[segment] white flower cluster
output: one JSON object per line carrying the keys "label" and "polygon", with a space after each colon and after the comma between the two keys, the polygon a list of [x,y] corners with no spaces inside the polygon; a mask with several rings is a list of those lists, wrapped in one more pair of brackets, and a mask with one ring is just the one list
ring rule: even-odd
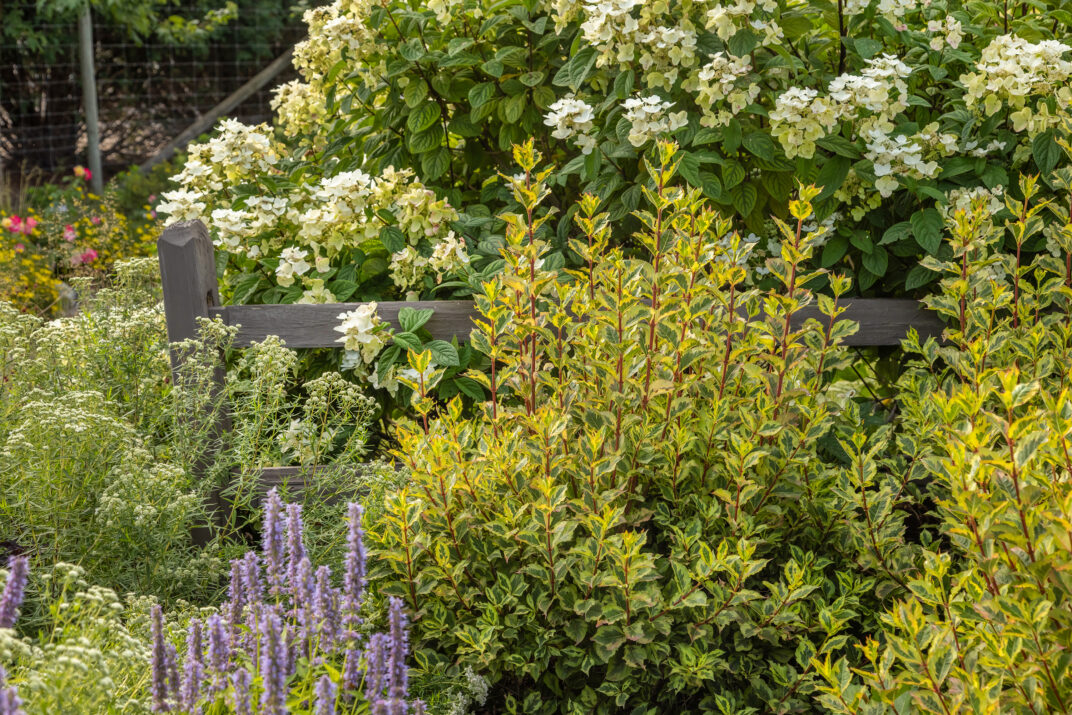
{"label": "white flower cluster", "polygon": [[962,23],[948,14],[943,20],[932,20],[927,22],[927,32],[932,35],[929,45],[932,50],[940,51],[947,46],[954,50],[958,48],[964,36]]}
{"label": "white flower cluster", "polygon": [[680,68],[693,66],[696,62],[696,49],[697,35],[689,26],[676,27],[657,26],[636,36],[640,49],[639,63],[644,72],[642,77],[649,88],[660,87],[667,91],[671,91],[678,78]]}
{"label": "white flower cluster", "polygon": [[641,29],[638,20],[631,14],[633,8],[644,5],[644,0],[603,0],[599,2],[584,2],[579,9],[584,18],[581,27],[585,41],[597,48],[600,54],[596,64],[603,66],[615,63],[629,63],[633,61],[635,53],[635,34]]}
{"label": "white flower cluster", "polygon": [[695,100],[703,113],[699,123],[704,127],[724,126],[729,124],[733,117],[755,101],[760,91],[759,85],[746,79],[753,69],[748,58],[737,58],[718,51],[711,58],[710,62],[692,73],[683,86],[687,90],[695,92]]}
{"label": "white flower cluster", "polygon": [[[829,96],[839,104],[839,114],[842,119],[862,119],[860,128],[861,134],[876,127],[888,132],[893,130],[892,117],[908,108],[908,87],[904,80],[911,74],[911,68],[895,56],[885,54],[867,61],[867,67],[858,75],[843,74],[831,81],[828,90]],[[872,116],[860,117],[860,109],[869,112]]]}
{"label": "white flower cluster", "polygon": [[373,302],[365,304],[354,310],[340,314],[336,317],[342,322],[334,329],[344,335],[338,339],[348,353],[357,353],[365,364],[371,363],[386,344],[387,326],[377,314],[378,303]]}
{"label": "white flower cluster", "polygon": [[1005,207],[1004,194],[1004,188],[1000,185],[988,190],[984,185],[971,188],[958,188],[947,192],[947,203],[939,208],[944,217],[948,220],[959,210],[971,213],[974,204],[982,204],[991,217]]}
{"label": "white flower cluster", "polygon": [[308,38],[295,47],[293,64],[309,82],[328,74],[339,61],[346,59],[353,70],[372,71],[368,64],[361,61],[378,50],[376,29],[369,26],[369,15],[374,3],[370,0],[337,0],[331,4],[310,9],[305,12],[303,19],[308,26]]}
{"label": "white flower cluster", "polygon": [[[763,46],[777,43],[783,36],[783,30],[769,17],[779,7],[775,0],[738,0],[732,5],[718,4],[708,10],[706,28],[714,28],[720,39],[726,42],[741,29],[748,28],[760,36],[759,44]],[[762,10],[758,17],[753,16],[757,5]]]}
{"label": "white flower cluster", "polygon": [[[306,260],[309,251],[294,247],[289,247],[281,251],[279,261],[276,271],[277,283],[284,288],[293,285],[295,276],[300,277],[309,271],[312,267]],[[328,269],[325,264],[324,270]]]}
{"label": "white flower cluster", "polygon": [[306,82],[296,79],[281,85],[275,89],[270,105],[275,114],[275,125],[280,127],[285,135],[316,147],[320,146],[319,138],[322,132],[327,100],[319,84]]}
{"label": "white flower cluster", "polygon": [[[982,101],[984,113],[994,115],[1004,104],[1014,109],[1009,117],[1016,132],[1027,131],[1029,135],[1034,135],[1060,123],[1062,115],[1072,102],[1072,88],[1068,85],[1072,74],[1072,63],[1063,57],[1072,47],[1054,40],[1044,40],[1035,44],[1016,36],[1005,34],[994,38],[982,52],[975,71],[961,76],[960,81],[965,87],[964,102],[970,109]],[[1056,98],[1059,111],[1054,116],[1043,101],[1035,107],[1027,101],[1032,97],[1047,97],[1052,95]]]}
{"label": "white flower cluster", "polygon": [[[905,30],[903,19],[907,13],[916,10],[918,5],[917,0],[879,0],[877,7],[878,13],[891,21],[898,30]],[[930,0],[924,0],[926,4]]]}
{"label": "white flower cluster", "polygon": [[878,130],[873,130],[868,134],[865,157],[873,162],[876,179],[875,186],[882,197],[889,197],[898,186],[897,176],[917,178],[933,178],[937,173],[940,165],[935,161],[928,161],[924,159],[925,144],[918,135],[908,136],[904,135],[892,136]]}
{"label": "white flower cluster", "polygon": [[815,89],[792,87],[775,99],[775,106],[769,113],[772,136],[779,140],[785,151],[787,157],[791,159],[797,156],[809,158],[814,155],[816,141],[826,136],[837,124],[839,117],[838,107],[827,98],[819,96]]}
{"label": "white flower cluster", "polygon": [[437,281],[441,281],[444,275],[460,271],[469,264],[470,260],[464,240],[450,231],[444,239],[437,244],[429,261],[429,266],[437,275]]}
{"label": "white flower cluster", "polygon": [[873,187],[866,183],[854,169],[850,169],[841,187],[834,192],[834,198],[840,205],[841,209],[848,212],[852,217],[854,221],[859,221],[870,211],[881,205],[881,196],[875,192]]}
{"label": "white flower cluster", "polygon": [[687,111],[672,113],[666,112],[675,104],[662,100],[658,96],[652,95],[643,98],[634,97],[624,101],[625,118],[632,125],[627,139],[634,147],[640,147],[660,135],[675,131],[687,124]]}
{"label": "white flower cluster", "polygon": [[857,132],[863,136],[875,131],[887,133],[894,129],[893,118],[908,106],[908,88],[905,79],[911,74],[911,68],[896,57],[885,54],[867,61],[867,65],[859,75],[843,74],[830,81],[827,96],[820,96],[815,89],[792,87],[776,99],[774,108],[770,113],[772,135],[780,141],[789,158],[800,156],[808,158],[814,155],[815,142],[830,133],[840,120],[859,121]]}
{"label": "white flower cluster", "polygon": [[593,127],[595,117],[593,109],[588,103],[576,98],[573,94],[569,94],[550,105],[549,111],[544,118],[544,125],[555,128],[551,134],[555,139],[566,139],[575,138],[576,143],[584,155],[590,154],[595,148],[596,140],[590,133]]}

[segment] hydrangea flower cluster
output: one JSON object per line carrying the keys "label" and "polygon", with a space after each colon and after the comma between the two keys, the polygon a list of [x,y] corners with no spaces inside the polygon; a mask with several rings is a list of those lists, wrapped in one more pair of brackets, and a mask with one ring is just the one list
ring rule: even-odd
{"label": "hydrangea flower cluster", "polygon": [[710,62],[692,73],[683,86],[687,90],[695,93],[695,100],[703,113],[700,119],[700,125],[707,127],[725,126],[747,106],[754,103],[761,89],[756,82],[745,80],[753,70],[748,57],[737,58],[722,52],[716,52],[712,57]]}
{"label": "hydrangea flower cluster", "polygon": [[675,105],[655,95],[644,97],[634,97],[626,100],[623,105],[626,119],[632,125],[627,139],[634,147],[640,147],[657,137],[677,130],[687,124],[687,111],[671,113],[666,112]]}
{"label": "hydrangea flower cluster", "polygon": [[[747,28],[760,36],[759,44],[763,46],[773,44],[783,37],[782,28],[770,18],[779,5],[775,0],[738,0],[732,5],[717,4],[708,10],[706,28],[715,30],[721,40],[728,42],[739,30]],[[762,11],[756,16],[755,11],[757,7]]]}
{"label": "hydrangea flower cluster", "polygon": [[898,186],[897,176],[906,176],[914,178],[932,178],[937,174],[939,167],[936,161],[924,159],[925,141],[918,135],[902,135],[892,136],[875,129],[868,134],[865,157],[873,162],[876,179],[875,187],[882,197],[889,197]]}
{"label": "hydrangea flower cluster", "polygon": [[362,305],[354,310],[340,314],[337,319],[342,322],[334,329],[344,335],[336,341],[341,343],[348,353],[358,353],[366,364],[371,363],[379,352],[386,344],[389,328],[377,314],[378,303],[373,302]]}
{"label": "hydrangea flower cluster", "polygon": [[907,108],[909,92],[905,79],[911,74],[911,67],[892,55],[883,55],[867,61],[866,66],[859,75],[841,74],[830,82],[827,96],[820,96],[816,89],[793,87],[777,97],[774,108],[770,113],[772,135],[779,140],[790,159],[796,156],[808,158],[814,155],[816,141],[830,134],[840,121],[858,121],[858,134],[868,135],[875,131],[890,132],[894,129],[893,117]]}
{"label": "hydrangea flower cluster", "polygon": [[293,64],[306,79],[312,82],[328,74],[339,61],[346,59],[351,70],[369,72],[369,65],[361,60],[378,51],[378,35],[368,22],[369,15],[374,3],[369,0],[336,0],[336,2],[307,10],[302,18],[309,28],[308,38],[295,47]]}
{"label": "hydrangea flower cluster", "polygon": [[[393,213],[410,246],[417,247],[422,240],[428,242],[433,253],[448,224],[459,216],[446,200],[436,198],[435,193],[413,179],[413,171],[387,168],[378,179],[358,169],[320,177],[294,187],[287,195],[234,198],[227,191],[240,177],[227,167],[238,166],[242,178],[274,165],[276,153],[260,133],[231,120],[223,125],[220,137],[191,149],[191,161],[175,179],[182,187],[165,195],[160,210],[170,215],[169,222],[203,219],[214,233],[216,245],[233,253],[260,259],[278,251],[279,259],[275,273],[278,286],[289,287],[302,280],[304,302],[333,302],[320,277],[330,269],[330,260],[343,250],[377,237],[383,225],[379,211]],[[437,266],[451,271],[462,264],[429,263],[428,256],[414,252],[422,258],[422,267]],[[406,291],[423,278],[424,272],[396,285]],[[253,159],[233,156],[233,152],[249,152],[251,146],[257,149]]]}
{"label": "hydrangea flower cluster", "polygon": [[927,32],[932,35],[929,45],[932,50],[940,51],[947,46],[954,50],[958,48],[964,36],[962,23],[952,16],[948,14],[943,20],[930,20],[927,24]]}
{"label": "hydrangea flower cluster", "polygon": [[772,136],[780,141],[788,158],[800,157],[809,158],[813,156],[816,148],[815,142],[824,137],[837,125],[839,114],[837,106],[828,98],[819,96],[817,90],[808,88],[792,87],[777,97],[774,108],[769,112]]}
{"label": "hydrangea flower cluster", "polygon": [[576,98],[573,94],[569,94],[550,105],[549,110],[544,119],[544,125],[555,128],[551,133],[552,137],[562,140],[574,138],[577,145],[585,155],[589,154],[594,150],[596,143],[595,137],[590,134],[593,127],[595,117],[593,108],[587,103]]}
{"label": "hydrangea flower cluster", "polygon": [[972,212],[975,206],[983,206],[991,217],[1005,207],[1005,201],[1004,188],[1000,185],[991,189],[981,186],[970,188],[962,188],[954,189],[947,193],[947,203],[939,208],[947,219],[952,217],[958,211]]}
{"label": "hydrangea flower cluster", "polygon": [[[366,637],[360,633],[366,578],[361,505],[349,503],[347,546],[341,587],[333,586],[330,566],[314,568],[304,544],[302,512],[300,505],[283,503],[274,488],[267,496],[260,558],[254,551],[232,561],[228,599],[218,612],[205,619],[190,619],[181,663],[176,647],[167,639],[161,607],[153,606],[151,617],[151,684],[153,712],[198,713],[218,702],[227,703],[237,713],[287,714],[291,687],[312,683],[314,713],[334,713],[363,697],[372,713],[424,713],[424,702],[408,700],[408,625],[400,598],[389,599],[389,631]],[[340,667],[323,667],[331,661]]]}
{"label": "hydrangea flower cluster", "polygon": [[1072,102],[1072,87],[1068,86],[1072,74],[1072,61],[1064,59],[1064,55],[1072,50],[1070,46],[1054,40],[1044,40],[1036,44],[1007,33],[994,38],[983,50],[974,72],[963,75],[960,79],[965,88],[964,102],[970,109],[982,102],[982,109],[988,115],[994,115],[1004,104],[1014,109],[1009,118],[1015,131],[1034,135],[1060,123],[1060,115],[1052,114],[1044,103],[1034,106],[1027,101],[1032,97],[1055,97],[1060,110],[1066,110]]}

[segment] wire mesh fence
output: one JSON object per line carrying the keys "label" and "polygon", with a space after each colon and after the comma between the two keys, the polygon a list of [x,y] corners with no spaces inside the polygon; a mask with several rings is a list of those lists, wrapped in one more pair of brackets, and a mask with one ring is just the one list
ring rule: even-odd
{"label": "wire mesh fence", "polygon": [[[299,40],[305,29],[300,17],[304,7],[285,0],[243,0],[226,4],[219,0],[180,0],[168,7],[169,17],[158,17],[149,32],[140,32],[124,18],[93,13],[93,55],[99,112],[100,145],[105,175],[146,160]],[[43,0],[0,0],[0,157],[0,168],[8,183],[17,183],[32,175],[50,177],[86,161],[86,136],[76,11],[51,11]],[[269,119],[271,88],[290,78],[284,73],[227,114],[248,123]],[[231,20],[222,14],[232,10]]]}

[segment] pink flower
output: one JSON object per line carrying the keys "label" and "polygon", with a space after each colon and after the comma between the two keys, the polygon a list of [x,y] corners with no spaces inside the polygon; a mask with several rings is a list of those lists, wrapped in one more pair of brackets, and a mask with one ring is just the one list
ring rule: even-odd
{"label": "pink flower", "polygon": [[38,223],[36,219],[32,217],[28,217],[22,224],[22,232],[27,235],[30,235],[35,228]]}
{"label": "pink flower", "polygon": [[154,202],[157,198],[155,194],[151,194],[148,198],[148,202],[150,203]]}
{"label": "pink flower", "polygon": [[80,260],[82,264],[88,264],[94,262],[98,257],[98,253],[93,249],[89,249],[84,252],[80,255]]}
{"label": "pink flower", "polygon": [[154,209],[149,212],[149,216],[152,220],[157,218],[157,213]]}
{"label": "pink flower", "polygon": [[19,253],[23,252],[25,249],[25,245],[21,243],[16,243],[14,247],[15,251]]}
{"label": "pink flower", "polygon": [[77,236],[76,232],[72,225],[67,224],[64,228],[63,237],[66,241],[70,242],[74,242],[76,240]]}
{"label": "pink flower", "polygon": [[91,217],[91,222],[95,225],[99,225],[101,222],[101,218],[97,216],[93,216],[95,217]]}

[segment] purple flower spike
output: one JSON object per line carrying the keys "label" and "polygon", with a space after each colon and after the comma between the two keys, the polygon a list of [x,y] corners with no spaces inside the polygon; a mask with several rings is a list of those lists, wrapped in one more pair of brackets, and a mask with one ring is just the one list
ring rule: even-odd
{"label": "purple flower spike", "polygon": [[201,684],[204,677],[202,623],[196,618],[190,621],[188,629],[186,659],[185,657],[182,685],[180,695],[180,702],[183,709],[191,712],[197,710],[197,704],[200,697]]}
{"label": "purple flower spike", "polygon": [[245,590],[243,586],[243,560],[235,559],[230,562],[231,566],[228,593],[228,600],[224,607],[232,632],[237,632],[237,627],[242,619],[242,614],[245,604]]}
{"label": "purple flower spike", "polygon": [[25,711],[21,709],[22,702],[18,695],[17,689],[13,686],[6,686],[6,673],[2,666],[0,666],[0,715],[25,715]]}
{"label": "purple flower spike", "polygon": [[230,659],[230,633],[223,620],[218,614],[213,614],[208,620],[207,624],[208,634],[208,653],[209,665],[213,673],[212,693],[219,693],[225,686],[225,677]]}
{"label": "purple flower spike", "polygon": [[299,569],[302,562],[306,557],[306,553],[303,540],[302,506],[297,504],[286,504],[287,518],[286,526],[287,536],[287,574],[296,601],[299,587]]}
{"label": "purple flower spike", "polygon": [[169,702],[178,702],[180,696],[179,689],[180,678],[177,665],[178,659],[177,652],[175,646],[170,643],[166,643],[164,661],[168,691],[167,696]]}
{"label": "purple flower spike", "polygon": [[231,677],[233,688],[233,699],[232,704],[234,709],[235,715],[251,715],[252,711],[251,696],[250,697],[251,677],[248,671],[244,668],[239,668]]}
{"label": "purple flower spike", "polygon": [[247,604],[259,604],[263,596],[260,580],[260,569],[256,553],[251,551],[247,552],[243,560],[243,583],[245,594],[245,600]]}
{"label": "purple flower spike", "polygon": [[320,646],[322,650],[329,651],[333,650],[339,635],[339,621],[338,598],[336,590],[331,586],[331,572],[329,566],[320,566],[316,573],[316,586],[314,598],[314,611],[316,620],[319,625],[320,639]]}
{"label": "purple flower spike", "polygon": [[360,652],[354,648],[350,648],[345,651],[342,678],[342,684],[344,692],[349,696],[349,694],[358,690],[363,673],[360,666]]}
{"label": "purple flower spike", "polygon": [[370,638],[365,654],[366,665],[365,682],[365,698],[371,705],[382,700],[387,684],[387,636],[382,633],[375,633]]}
{"label": "purple flower spike", "polygon": [[359,613],[366,581],[366,554],[363,541],[364,533],[362,527],[363,508],[358,503],[350,503],[348,507],[349,519],[348,548],[345,560],[345,568],[343,590],[343,612],[344,626],[347,630],[347,637],[352,638],[356,635],[354,631],[360,623]]}
{"label": "purple flower spike", "polygon": [[406,662],[408,651],[407,619],[403,610],[402,600],[396,597],[391,597],[389,604],[390,646],[388,678],[389,695],[393,699],[401,701],[406,698],[408,690],[408,670]]}
{"label": "purple flower spike", "polygon": [[267,613],[261,622],[261,658],[260,669],[263,691],[261,696],[262,714],[267,715],[281,715],[287,712],[286,704],[287,686],[287,656],[283,638],[283,627],[282,620],[277,613]]}
{"label": "purple flower spike", "polygon": [[170,706],[167,701],[168,697],[168,683],[167,650],[163,633],[163,616],[161,606],[154,604],[151,610],[151,636],[152,640],[151,657],[151,668],[152,672],[151,691],[153,703],[152,711],[157,713],[170,711]]}
{"label": "purple flower spike", "polygon": [[13,628],[15,624],[24,595],[28,576],[28,560],[26,556],[14,556],[9,561],[9,571],[3,591],[0,595],[0,628]]}
{"label": "purple flower spike", "polygon": [[413,704],[413,711],[414,715],[425,715],[426,711],[426,706],[423,700],[416,700]]}
{"label": "purple flower spike", "polygon": [[265,511],[262,541],[264,559],[267,581],[272,595],[276,596],[280,595],[285,584],[285,544],[282,515],[283,505],[274,487],[268,494]]}
{"label": "purple flower spike", "polygon": [[337,690],[336,686],[328,675],[322,675],[317,684],[315,690],[316,694],[315,715],[335,715],[335,702]]}

